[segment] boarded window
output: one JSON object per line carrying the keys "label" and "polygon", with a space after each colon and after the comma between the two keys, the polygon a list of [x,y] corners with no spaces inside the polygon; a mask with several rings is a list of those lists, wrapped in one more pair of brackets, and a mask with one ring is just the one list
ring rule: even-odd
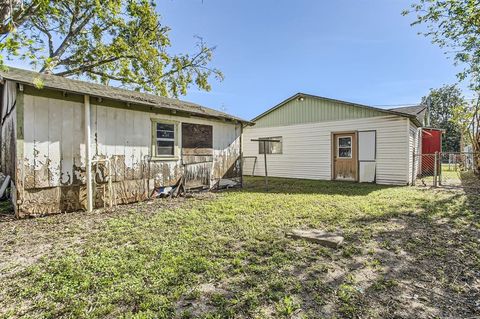
{"label": "boarded window", "polygon": [[206,125],[187,123],[182,123],[182,154],[187,155],[213,155],[213,127],[210,125]]}
{"label": "boarded window", "polygon": [[264,154],[266,148],[266,153],[269,154],[282,154],[283,150],[283,139],[280,135],[276,137],[263,137],[259,139],[275,140],[280,142],[258,142],[259,144],[259,154]]}

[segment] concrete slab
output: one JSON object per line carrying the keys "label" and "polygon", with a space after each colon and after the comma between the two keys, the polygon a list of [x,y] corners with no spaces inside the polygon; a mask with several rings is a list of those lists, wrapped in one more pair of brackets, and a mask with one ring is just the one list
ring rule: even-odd
{"label": "concrete slab", "polygon": [[333,248],[337,248],[341,246],[343,242],[344,238],[338,234],[328,233],[320,230],[314,229],[308,229],[306,230],[293,230],[285,235],[289,237],[297,239],[302,239],[317,243],[323,246]]}

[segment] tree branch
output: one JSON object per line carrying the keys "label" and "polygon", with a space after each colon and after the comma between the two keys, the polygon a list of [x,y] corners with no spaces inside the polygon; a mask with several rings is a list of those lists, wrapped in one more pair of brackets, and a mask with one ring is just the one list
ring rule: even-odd
{"label": "tree branch", "polygon": [[[85,65],[81,65],[83,66],[77,68],[55,73],[55,75],[62,76],[66,76],[74,74],[77,74],[85,72],[92,72],[91,69],[99,66],[119,60],[125,58],[129,59],[133,59],[136,57],[132,55],[124,55],[126,56],[121,56],[113,57],[93,63]],[[60,62],[59,64],[64,64]]]}
{"label": "tree branch", "polygon": [[[85,13],[84,16],[86,16],[80,24],[67,34],[60,45],[53,53],[50,57],[52,59],[57,59],[66,51],[71,40],[74,37],[84,28],[94,15],[94,10],[92,10],[89,14]],[[39,72],[41,73],[45,72],[48,66],[44,65]],[[74,15],[73,17],[72,15],[72,25],[73,23]]]}

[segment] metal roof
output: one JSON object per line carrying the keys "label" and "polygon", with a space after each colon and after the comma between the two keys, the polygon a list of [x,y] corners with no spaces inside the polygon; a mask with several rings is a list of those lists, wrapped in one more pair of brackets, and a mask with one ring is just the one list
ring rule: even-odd
{"label": "metal roof", "polygon": [[302,97],[306,97],[344,104],[374,110],[388,114],[397,115],[404,117],[410,118],[416,125],[421,126],[421,122],[418,120],[417,115],[399,111],[393,110],[389,110],[360,104],[351,102],[328,98],[320,96],[303,93],[300,92],[290,97],[273,107],[261,114],[252,119],[251,122],[254,122],[272,112],[286,104],[291,101]]}
{"label": "metal roof", "polygon": [[100,84],[78,80],[21,69],[12,67],[8,67],[6,71],[0,71],[0,79],[5,79],[28,85],[34,86],[39,79],[41,80],[44,88],[85,95],[129,103],[149,106],[162,109],[167,109],[185,112],[199,116],[226,119],[251,124],[250,122],[223,112],[201,106],[197,104],[166,97],[118,88]]}

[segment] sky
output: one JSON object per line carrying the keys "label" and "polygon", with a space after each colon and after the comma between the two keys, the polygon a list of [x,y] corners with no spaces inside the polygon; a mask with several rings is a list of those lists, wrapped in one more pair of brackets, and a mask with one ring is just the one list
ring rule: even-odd
{"label": "sky", "polygon": [[[209,46],[216,46],[211,66],[220,69],[226,77],[220,82],[211,78],[212,91],[208,92],[198,90],[195,86],[190,87],[188,95],[180,98],[226,112],[246,119],[251,119],[296,93],[300,92],[385,108],[418,103],[430,89],[457,82],[456,75],[460,70],[437,46],[432,44],[429,39],[417,34],[422,27],[411,27],[412,16],[405,17],[400,14],[413,0],[180,0],[157,0],[157,10],[162,16],[162,24],[170,27],[171,53],[195,53],[196,36],[201,36]],[[12,65],[29,68],[28,63],[17,61]]]}
{"label": "sky", "polygon": [[417,34],[422,28],[409,26],[414,16],[401,16],[402,10],[407,9],[411,1],[403,0],[223,0],[158,0],[158,9],[164,24],[172,28],[170,34],[173,52],[194,52],[195,35],[201,36],[207,44],[216,47],[211,65],[221,70],[226,77],[221,83],[212,79],[212,90],[204,93],[193,87],[183,99],[228,112],[246,119],[250,119],[298,92],[306,93],[364,104],[384,107],[416,103],[431,89],[457,82],[456,75],[460,70],[439,48],[431,43],[429,39]]}

